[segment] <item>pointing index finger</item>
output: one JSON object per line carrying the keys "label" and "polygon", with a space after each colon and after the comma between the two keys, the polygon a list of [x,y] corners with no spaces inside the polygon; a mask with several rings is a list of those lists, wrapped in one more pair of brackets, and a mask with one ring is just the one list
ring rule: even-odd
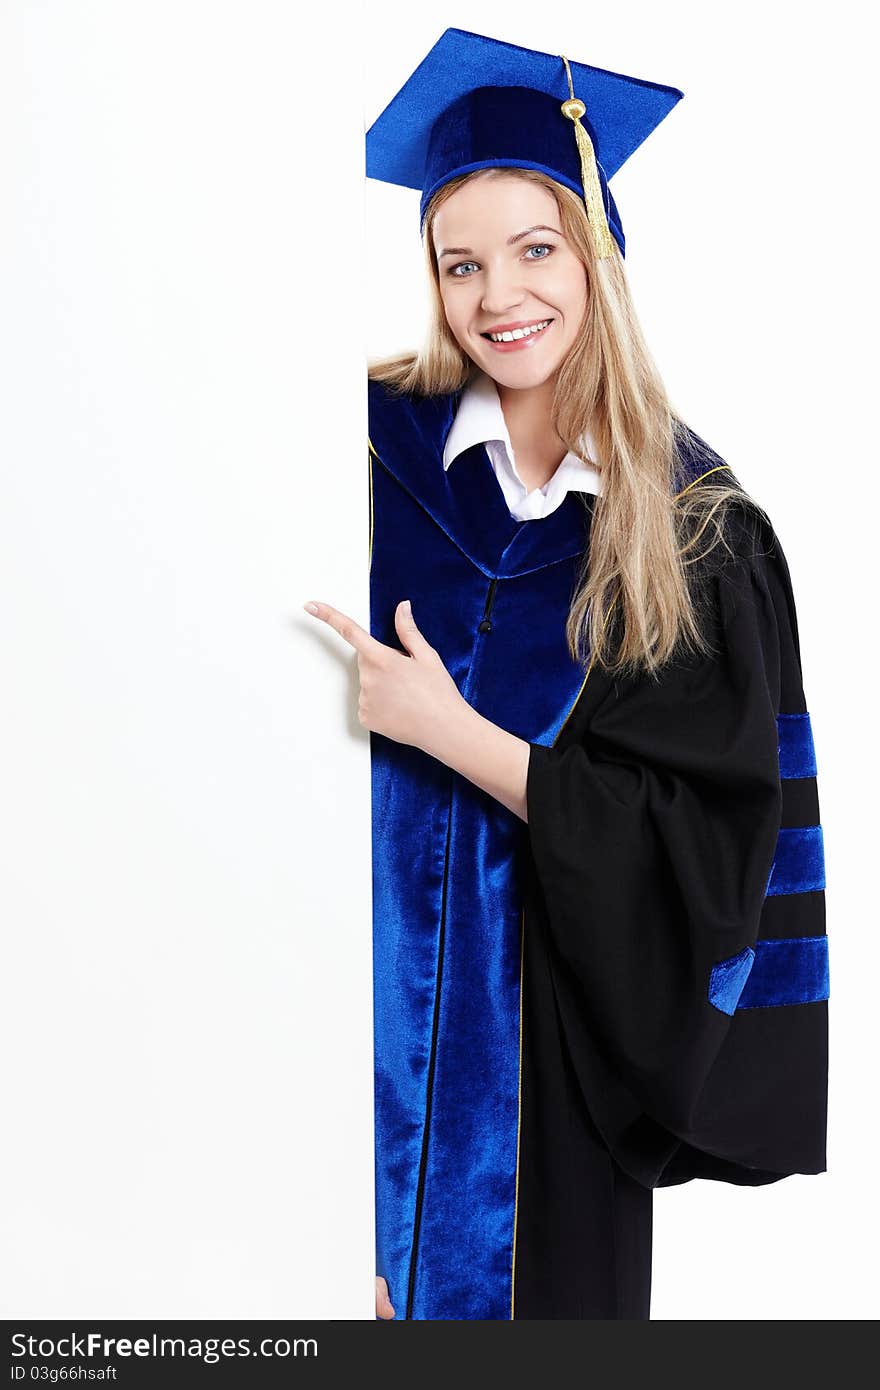
{"label": "pointing index finger", "polygon": [[381,645],[372,635],[346,614],[325,603],[311,601],[302,606],[308,611],[320,618],[337,631],[342,638],[358,651],[367,651],[370,647]]}

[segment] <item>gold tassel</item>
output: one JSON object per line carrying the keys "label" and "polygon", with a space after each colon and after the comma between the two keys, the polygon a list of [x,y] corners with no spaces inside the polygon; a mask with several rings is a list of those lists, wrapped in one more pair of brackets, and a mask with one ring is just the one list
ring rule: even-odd
{"label": "gold tassel", "polygon": [[572,79],[568,59],[559,54],[565,64],[570,96],[561,106],[562,113],[572,121],[580,160],[585,204],[592,232],[597,259],[612,257],[615,244],[608,226],[593,146],[588,133],[580,121],[586,110],[585,104],[574,96]]}

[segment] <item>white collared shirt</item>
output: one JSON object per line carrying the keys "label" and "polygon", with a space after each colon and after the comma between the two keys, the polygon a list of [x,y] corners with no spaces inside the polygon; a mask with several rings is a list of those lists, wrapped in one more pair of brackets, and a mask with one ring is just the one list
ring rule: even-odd
{"label": "white collared shirt", "polygon": [[[570,489],[601,494],[600,474],[569,450],[552,476],[543,487],[528,491],[517,470],[513,450],[495,382],[487,373],[480,371],[465,388],[445,444],[443,458],[444,471],[463,452],[477,443],[484,443],[511,515],[519,521],[546,517],[562,503]],[[586,458],[595,459],[595,451],[588,433],[584,440]]]}

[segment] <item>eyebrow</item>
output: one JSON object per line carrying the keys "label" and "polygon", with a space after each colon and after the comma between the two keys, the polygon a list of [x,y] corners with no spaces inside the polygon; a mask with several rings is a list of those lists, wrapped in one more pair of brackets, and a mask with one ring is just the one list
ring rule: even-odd
{"label": "eyebrow", "polygon": [[[507,245],[513,245],[532,233],[542,231],[550,232],[561,237],[562,233],[556,229],[545,225],[539,224],[515,234],[507,239]],[[447,255],[473,255],[473,249],[468,247],[452,247],[443,249],[438,255],[438,261]]]}

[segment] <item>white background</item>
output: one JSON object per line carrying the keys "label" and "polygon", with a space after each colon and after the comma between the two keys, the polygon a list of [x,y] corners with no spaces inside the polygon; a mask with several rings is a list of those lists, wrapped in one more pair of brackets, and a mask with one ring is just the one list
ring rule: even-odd
{"label": "white background", "polygon": [[791,566],[820,772],[832,958],[830,1172],[754,1190],[697,1182],[655,1196],[654,1319],[856,1319],[876,1316],[876,934],[873,719],[875,270],[870,48],[855,3],[820,12],[821,28],[796,4],[556,6],[470,2],[432,11],[379,2],[318,13],[279,1],[3,0],[0,4],[0,323],[2,903],[2,1057],[6,1137],[0,1160],[0,1317],[372,1317],[372,1142],[368,742],[355,717],[356,667],[340,640],[300,610],[306,597],[324,598],[367,622],[366,356],[416,344],[424,322],[417,193],[363,182],[363,132],[449,24],[682,88],[686,97],[614,178],[636,307],[677,409],[724,457],[773,518]]}
{"label": "white background", "polygon": [[301,609],[314,596],[367,615],[368,511],[361,253],[363,152],[358,45],[337,51],[339,20],[285,3],[152,0],[2,3],[0,39],[0,186],[4,191],[0,360],[2,635],[2,1029],[3,1111],[0,1315],[38,1317],[372,1317],[372,1052],[368,737],[356,720],[356,668],[341,640]]}

